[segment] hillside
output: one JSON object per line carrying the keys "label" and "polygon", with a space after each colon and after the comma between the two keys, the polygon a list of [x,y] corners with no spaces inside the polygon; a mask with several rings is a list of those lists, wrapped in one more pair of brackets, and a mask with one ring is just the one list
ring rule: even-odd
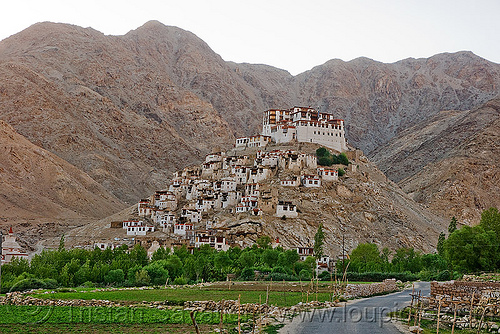
{"label": "hillside", "polygon": [[[0,201],[1,223],[20,224],[16,229],[16,233],[29,233],[28,239],[31,245],[42,238],[49,236],[62,225],[64,227],[78,225],[94,220],[99,219],[124,208],[124,204],[86,174],[59,157],[33,144],[19,134],[5,122],[0,120],[0,141],[2,148],[0,152],[0,182],[2,186]],[[42,229],[33,234],[33,229]],[[35,222],[33,226],[25,222]],[[27,227],[31,232],[26,232]]]}
{"label": "hillside", "polygon": [[373,152],[373,160],[387,176],[399,184],[416,201],[426,205],[434,212],[448,218],[455,216],[461,223],[478,224],[482,211],[493,206],[498,207],[500,200],[500,98],[496,98],[479,107],[469,111],[444,111],[432,118],[406,130],[386,145]]}
{"label": "hillside", "polygon": [[[348,250],[352,250],[358,243],[371,242],[378,244],[380,248],[387,247],[393,250],[403,247],[413,247],[428,252],[434,250],[439,232],[446,227],[446,221],[430,213],[422,206],[416,203],[394,183],[386,178],[365,156],[361,155],[352,162],[355,168],[337,181],[323,181],[320,188],[310,188],[303,186],[281,186],[280,180],[307,174],[316,174],[316,168],[291,169],[280,163],[277,169],[269,169],[274,174],[259,182],[260,195],[255,195],[258,202],[259,215],[250,212],[235,213],[235,203],[224,209],[209,209],[203,212],[201,221],[194,224],[195,230],[204,230],[207,220],[216,221],[216,227],[225,229],[225,235],[244,246],[252,245],[259,236],[268,235],[274,239],[279,238],[281,245],[286,248],[312,246],[319,223],[323,223],[326,237],[325,242],[325,249],[328,254],[335,256],[341,253],[342,237]],[[73,245],[84,247],[95,242],[119,243],[127,237],[125,230],[110,227],[110,221],[139,220],[148,218],[138,216],[137,206],[128,209],[112,217],[72,230],[65,239]],[[182,239],[177,235],[167,232],[156,223],[156,230],[146,236],[135,236],[136,239],[145,241],[158,240],[163,244]],[[311,144],[272,146],[266,148],[266,152],[295,151],[301,154],[313,154],[318,146]],[[275,205],[282,200],[290,202],[297,206],[298,218],[285,218],[276,215]],[[191,199],[177,195],[178,206],[174,211],[179,215],[186,208],[193,208],[199,205],[204,197],[199,189],[200,195]],[[256,149],[247,149],[243,151],[229,151],[226,157],[247,155],[251,158],[246,166],[253,166]],[[198,187],[210,193],[207,198],[212,198],[215,194],[203,183],[192,177],[189,182],[192,195],[196,193],[194,189]],[[243,184],[235,188],[249,197],[248,189]],[[201,175],[200,180],[207,180],[211,183],[218,180],[212,176]],[[275,203],[271,208],[268,201]],[[162,189],[169,189],[168,183]]]}
{"label": "hillside", "polygon": [[[38,150],[42,149],[67,162],[58,164],[64,173],[85,175],[87,184],[70,186],[83,189],[75,201],[71,195],[48,195],[53,190],[34,183],[23,184],[22,197],[15,197],[16,213],[5,220],[9,223],[22,221],[34,236],[49,228],[39,228],[38,223],[60,221],[62,216],[100,218],[115,212],[164,186],[173,172],[186,166],[200,163],[206,154],[214,150],[232,148],[236,136],[257,134],[260,130],[262,112],[269,108],[289,108],[295,105],[310,106],[345,119],[349,144],[361,149],[385,171],[394,168],[407,178],[393,176],[415,199],[448,219],[451,213],[474,222],[479,211],[490,203],[485,191],[495,191],[496,174],[470,174],[470,184],[478,184],[482,190],[475,197],[443,195],[442,188],[433,187],[436,178],[428,179],[428,187],[409,178],[433,160],[399,168],[388,159],[381,163],[384,155],[377,149],[413,126],[413,132],[435,116],[447,125],[457,121],[469,111],[500,94],[500,66],[468,52],[436,55],[427,59],[407,59],[391,64],[360,58],[347,62],[334,59],[296,76],[268,65],[240,64],[225,61],[193,33],[152,21],[122,36],[107,36],[91,28],[49,22],[39,23],[0,42],[0,120],[6,122]],[[387,190],[380,205],[392,208],[402,195],[396,185],[384,186],[377,184],[370,186]],[[382,234],[383,221],[403,222],[412,215],[403,212],[375,219]],[[358,209],[346,209],[356,228],[374,227],[364,219],[356,220]],[[40,198],[40,210],[32,209],[33,197],[41,189],[48,189]],[[490,135],[476,136],[475,149],[489,144]],[[118,205],[91,207],[101,198],[112,198]],[[455,147],[455,138],[444,136],[440,140],[442,147]],[[2,201],[13,198],[13,192],[7,187],[0,190]],[[352,194],[366,191],[361,181],[348,189]],[[4,179],[17,179],[14,169],[5,169]],[[40,167],[29,163],[27,173],[37,174]],[[463,204],[469,209],[464,214],[456,210]],[[477,170],[476,162],[470,160],[468,169]],[[457,164],[439,166],[443,171]],[[338,219],[325,213],[324,220]],[[411,208],[414,204],[405,200],[403,205]],[[484,158],[485,168],[493,167]],[[439,151],[427,150],[431,156]],[[441,109],[454,111],[440,114]],[[330,197],[339,195],[333,189]],[[421,243],[422,249],[429,247]]]}
{"label": "hillside", "polygon": [[31,141],[56,154],[87,173],[123,201],[131,203],[157,188],[174,170],[198,161],[215,146],[227,148],[233,144],[234,136],[258,134],[262,111],[268,108],[285,108],[295,105],[310,105],[346,119],[348,142],[368,153],[389,140],[399,132],[446,109],[465,110],[485,102],[499,92],[499,65],[487,61],[469,52],[436,55],[428,59],[408,59],[392,64],[385,64],[364,58],[347,62],[333,60],[294,77],[287,72],[265,65],[237,64],[225,61],[192,33],[152,21],[122,36],[106,36],[94,29],[54,23],[39,23],[0,42],[0,117]]}

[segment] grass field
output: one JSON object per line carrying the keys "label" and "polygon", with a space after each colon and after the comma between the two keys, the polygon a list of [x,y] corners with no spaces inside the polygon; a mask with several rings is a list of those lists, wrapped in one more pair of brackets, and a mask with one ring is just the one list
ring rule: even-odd
{"label": "grass field", "polygon": [[204,287],[187,287],[173,289],[168,288],[141,290],[123,290],[95,291],[95,289],[84,289],[73,292],[62,292],[46,294],[40,294],[34,295],[34,297],[51,299],[80,299],[89,300],[93,299],[114,301],[124,304],[158,301],[167,301],[172,305],[181,305],[186,301],[215,300],[213,301],[228,300],[237,300],[241,295],[241,303],[263,303],[266,301],[267,289],[269,287],[269,295],[268,304],[278,306],[293,306],[300,302],[305,302],[314,300],[323,301],[330,301],[332,297],[331,292],[331,286],[325,283],[318,286],[318,294],[314,286],[314,292],[308,284],[293,283],[275,283],[272,285],[268,283],[252,282],[237,282],[229,285],[225,283],[219,283]]}
{"label": "grass field", "polygon": [[[155,334],[171,334],[175,333],[196,334],[195,330],[192,325],[172,324],[167,325],[163,324],[80,324],[48,324],[44,323],[31,325],[19,324],[0,325],[0,333],[4,333],[23,334],[27,333],[40,334],[68,334],[79,333],[102,334],[134,334],[138,333]],[[200,329],[201,333],[205,333],[214,332],[218,325],[211,325],[201,324]]]}

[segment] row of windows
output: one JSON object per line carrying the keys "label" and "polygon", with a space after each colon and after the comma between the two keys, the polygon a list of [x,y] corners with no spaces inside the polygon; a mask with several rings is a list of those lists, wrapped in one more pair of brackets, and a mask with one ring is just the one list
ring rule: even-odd
{"label": "row of windows", "polygon": [[[329,136],[333,136],[333,134],[328,132],[326,134],[325,132],[321,133],[320,131],[313,131],[313,134],[318,135],[325,135],[325,134]],[[339,135],[338,133],[334,133],[336,134],[334,135],[338,137]],[[340,133],[340,137],[342,137],[342,133]]]}

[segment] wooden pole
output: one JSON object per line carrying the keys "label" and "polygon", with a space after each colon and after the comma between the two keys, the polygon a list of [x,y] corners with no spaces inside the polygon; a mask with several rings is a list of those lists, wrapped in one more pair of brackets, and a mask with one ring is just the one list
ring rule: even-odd
{"label": "wooden pole", "polygon": [[439,298],[438,306],[437,321],[436,334],[439,334],[440,320],[440,313],[442,301],[442,298]]}
{"label": "wooden pole", "polygon": [[469,321],[470,319],[469,328],[473,329],[472,328],[472,321],[473,305],[475,291],[473,291],[472,298],[471,297],[470,312],[470,317]]}
{"label": "wooden pole", "polygon": [[266,304],[268,304],[269,298],[269,285],[267,285],[266,290]]}
{"label": "wooden pole", "polygon": [[484,318],[486,311],[488,308],[488,307],[486,304],[483,309],[483,310],[477,330],[477,334],[479,334],[481,329]]}
{"label": "wooden pole", "polygon": [[414,298],[415,297],[414,294],[415,293],[414,288],[414,284],[413,282],[412,288],[412,292],[411,294],[412,298],[410,306],[410,308],[409,312],[407,325],[409,326],[410,324],[412,310],[413,306]]}
{"label": "wooden pole", "polygon": [[194,315],[194,313],[197,311],[193,310],[190,313],[190,315],[193,325],[195,328],[196,333],[199,334],[200,334],[200,331]]}
{"label": "wooden pole", "polygon": [[284,302],[286,306],[286,292],[285,281],[283,278],[283,292]]}
{"label": "wooden pole", "polygon": [[418,324],[418,333],[420,333],[421,317],[422,313],[422,309],[423,305],[421,297],[421,290],[419,290],[419,301],[420,307],[419,307]]}
{"label": "wooden pole", "polygon": [[318,302],[318,277],[316,277],[316,302]]}
{"label": "wooden pole", "polygon": [[241,294],[239,294],[238,301],[238,334],[241,334],[241,323],[240,319],[241,311],[241,302],[240,304],[241,298]]}
{"label": "wooden pole", "polygon": [[220,333],[222,333],[223,327],[223,321],[224,305],[224,298],[221,302],[220,315],[219,332]]}
{"label": "wooden pole", "polygon": [[456,321],[457,305],[458,304],[454,303],[454,314],[452,326],[451,334],[454,334],[454,332]]}
{"label": "wooden pole", "polygon": [[414,320],[413,326],[416,326],[417,322],[417,316],[418,310],[419,304],[418,306],[419,300],[419,294],[415,296],[416,302]]}

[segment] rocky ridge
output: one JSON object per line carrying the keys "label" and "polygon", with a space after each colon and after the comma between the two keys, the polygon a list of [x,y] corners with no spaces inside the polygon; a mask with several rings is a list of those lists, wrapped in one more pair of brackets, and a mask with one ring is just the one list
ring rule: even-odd
{"label": "rocky ridge", "polygon": [[[274,175],[259,183],[261,192],[267,189],[273,189],[276,199],[289,201],[296,205],[299,213],[297,218],[288,218],[276,217],[276,209],[263,209],[262,216],[256,216],[251,213],[234,213],[230,209],[210,211],[203,214],[204,220],[194,227],[204,229],[206,219],[217,220],[217,227],[227,229],[227,235],[246,246],[252,245],[260,235],[267,235],[274,239],[279,238],[281,245],[286,248],[312,246],[319,224],[323,224],[325,235],[325,253],[330,254],[340,254],[344,238],[346,250],[353,250],[359,243],[366,242],[376,243],[380,248],[385,247],[396,249],[403,247],[413,247],[428,252],[434,250],[439,232],[444,228],[446,222],[439,217],[432,214],[422,206],[416,203],[403,191],[372,164],[365,156],[361,155],[352,162],[357,167],[336,181],[324,182],[320,188],[292,187],[280,186],[280,179],[295,175],[300,177],[301,173],[316,173],[316,170],[289,171],[279,168]],[[125,230],[110,228],[110,219],[104,219],[70,231],[65,239],[74,246],[87,247],[89,241],[100,241],[126,237]],[[319,146],[312,144],[283,145],[271,146],[265,150],[293,150],[312,155]],[[159,240],[163,243],[176,237],[158,228],[146,237],[137,236],[137,240]],[[137,206],[124,211],[113,218],[124,220],[139,219]],[[255,157],[256,149],[237,151],[238,156],[245,155]],[[189,202],[179,200],[178,212]],[[78,239],[79,234],[87,236],[85,240]],[[166,183],[162,189],[169,189]],[[228,155],[236,153],[232,151]]]}
{"label": "rocky ridge", "polygon": [[500,200],[500,98],[495,98],[480,107],[465,111],[443,111],[438,115],[403,132],[385,146],[380,148],[373,153],[373,160],[387,176],[398,183],[414,200],[427,206],[434,212],[450,219],[453,215],[462,223],[475,224],[479,223],[481,212],[491,207],[498,207]]}
{"label": "rocky ridge", "polygon": [[[459,113],[484,103],[499,93],[500,65],[486,61],[470,52],[437,55],[426,59],[407,59],[391,64],[385,64],[361,57],[348,62],[334,59],[296,76],[270,66],[226,62],[193,34],[178,28],[152,21],[122,36],[107,36],[93,29],[46,22],[37,24],[0,42],[0,118],[34,144],[56,155],[82,171],[122,202],[131,203],[161,187],[174,171],[199,161],[215,147],[229,148],[234,142],[234,136],[258,134],[262,111],[268,108],[285,108],[295,105],[309,105],[332,113],[346,121],[348,142],[373,156],[373,151],[409,127],[420,124],[443,110],[455,110]],[[415,198],[423,203],[432,203],[440,189],[429,187],[429,194]],[[30,196],[17,197],[19,207],[30,206]],[[486,203],[481,203],[470,216],[472,220]],[[58,215],[47,211],[46,221],[51,221]],[[416,195],[418,185],[404,188]],[[443,196],[442,206],[453,197]],[[438,213],[448,216],[450,212],[438,209]],[[459,195],[452,200],[469,200]],[[496,180],[487,176],[484,180]]]}

